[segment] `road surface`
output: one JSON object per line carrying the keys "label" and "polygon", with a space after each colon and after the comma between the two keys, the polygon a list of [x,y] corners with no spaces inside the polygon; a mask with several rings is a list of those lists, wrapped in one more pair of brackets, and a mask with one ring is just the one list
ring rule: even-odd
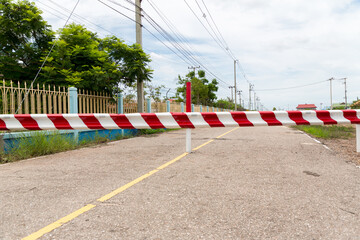
{"label": "road surface", "polygon": [[193,130],[193,153],[185,155],[185,130],[172,131],[162,134],[117,141],[101,146],[76,150],[8,164],[0,165],[0,239],[190,239],[360,239],[360,169],[306,135],[286,127],[257,127],[253,128],[218,128]]}

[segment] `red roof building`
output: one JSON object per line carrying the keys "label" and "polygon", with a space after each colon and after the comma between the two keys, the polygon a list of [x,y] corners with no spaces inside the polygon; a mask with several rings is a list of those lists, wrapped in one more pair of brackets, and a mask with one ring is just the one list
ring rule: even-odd
{"label": "red roof building", "polygon": [[316,104],[300,104],[296,107],[298,111],[299,110],[315,110],[318,108],[314,105]]}

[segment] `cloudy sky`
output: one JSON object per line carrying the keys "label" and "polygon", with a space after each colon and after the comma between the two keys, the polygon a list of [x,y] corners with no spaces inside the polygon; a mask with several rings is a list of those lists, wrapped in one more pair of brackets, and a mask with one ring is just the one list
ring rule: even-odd
{"label": "cloudy sky", "polygon": [[[330,106],[329,78],[333,77],[336,79],[347,78],[348,103],[360,97],[360,0],[315,0],[311,1],[297,0],[221,0],[142,0],[142,7],[150,18],[175,37],[162,19],[167,19],[184,40],[175,42],[187,50],[187,58],[194,58],[219,79],[218,98],[231,97],[229,86],[234,86],[234,61],[228,54],[230,50],[239,62],[242,68],[237,65],[237,86],[242,91],[242,98],[248,107],[249,91],[249,82],[254,85],[255,92],[264,106],[270,110],[274,107],[278,109],[294,109],[298,104],[313,103],[318,106]],[[71,20],[84,25],[101,36],[115,34],[130,44],[135,43],[135,23],[117,12],[121,12],[134,20],[134,7],[130,2],[135,0],[100,0],[118,11],[113,10],[96,0],[81,0],[75,10],[75,14]],[[143,48],[152,58],[151,66],[154,70],[153,84],[157,85],[164,84],[170,91],[170,96],[175,92],[177,75],[183,76],[188,73],[191,60],[187,59],[166,39],[149,24],[145,18],[142,23],[150,32],[143,30]],[[69,13],[66,9],[71,10],[76,4],[76,0],[63,0],[59,6],[55,0],[34,0],[35,4],[44,12],[43,16],[55,30],[63,26]],[[333,102],[344,102],[344,80],[333,80]],[[218,35],[222,43],[216,42],[208,32],[215,36],[211,29],[218,28],[222,35]],[[225,44],[222,39],[224,39],[229,50],[219,47]],[[207,78],[215,78],[208,71]],[[161,18],[158,12],[163,14]]]}

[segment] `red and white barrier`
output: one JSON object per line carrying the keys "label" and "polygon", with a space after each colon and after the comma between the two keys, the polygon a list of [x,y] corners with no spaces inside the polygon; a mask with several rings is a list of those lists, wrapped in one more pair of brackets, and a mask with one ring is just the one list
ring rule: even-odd
{"label": "red and white barrier", "polygon": [[211,127],[232,127],[267,126],[290,125],[318,125],[341,124],[360,124],[360,110],[348,110],[314,111],[311,110],[307,111],[265,111],[255,112],[251,111],[243,112],[230,112],[200,113],[196,112],[176,113],[161,113],[107,114],[28,114],[6,115],[0,115],[0,130],[52,130],[75,129],[146,129],[169,128],[188,128]]}

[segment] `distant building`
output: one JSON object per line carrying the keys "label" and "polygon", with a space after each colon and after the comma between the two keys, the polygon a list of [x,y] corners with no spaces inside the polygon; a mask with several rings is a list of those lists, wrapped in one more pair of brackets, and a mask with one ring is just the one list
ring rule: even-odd
{"label": "distant building", "polygon": [[300,104],[296,107],[298,111],[299,110],[315,110],[318,108],[314,105],[316,104]]}

